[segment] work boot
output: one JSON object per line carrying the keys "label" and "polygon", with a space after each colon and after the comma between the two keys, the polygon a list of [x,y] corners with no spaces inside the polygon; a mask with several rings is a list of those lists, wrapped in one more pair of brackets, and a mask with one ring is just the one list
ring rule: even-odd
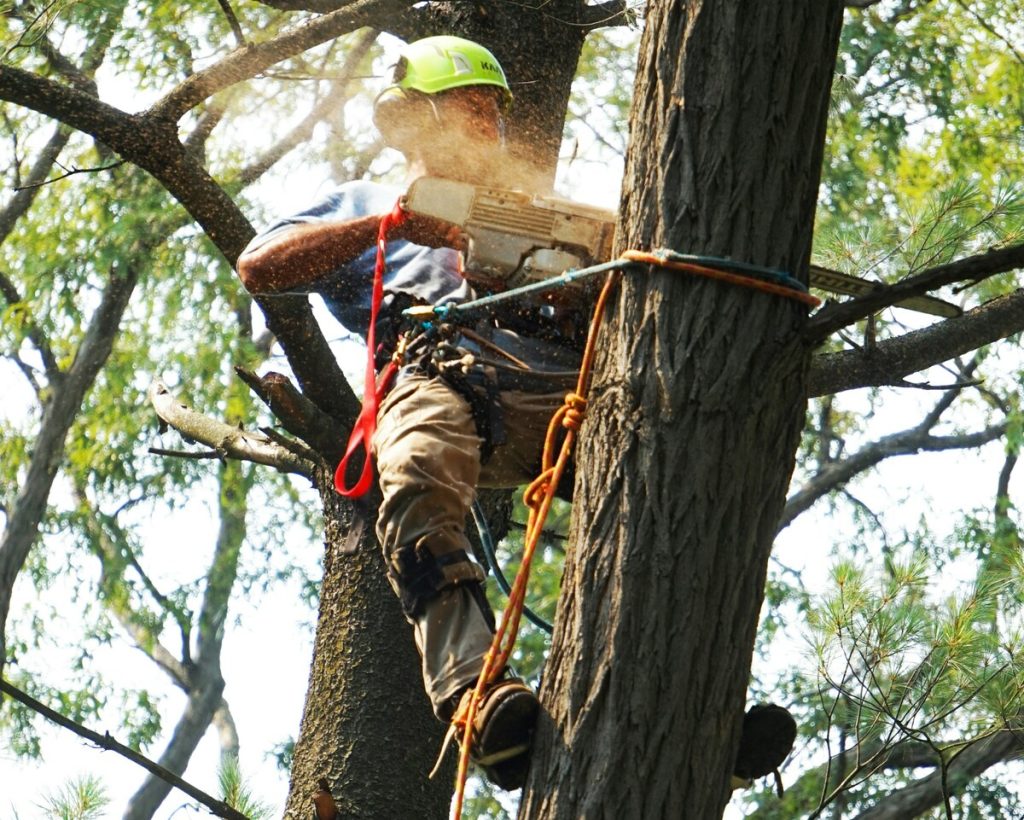
{"label": "work boot", "polygon": [[741,738],[732,780],[732,789],[750,787],[755,779],[775,773],[777,785],[781,793],[781,780],[777,771],[793,748],[797,731],[796,723],[789,711],[780,706],[772,704],[754,705],[744,716]]}
{"label": "work boot", "polygon": [[[487,689],[478,705],[475,717],[470,758],[477,765],[482,768],[489,780],[499,788],[510,791],[521,788],[525,782],[533,734],[539,710],[539,701],[531,688],[517,678],[507,678],[494,683]],[[472,691],[468,689],[463,695],[456,712],[455,721],[467,710]],[[457,736],[461,742],[461,733]]]}

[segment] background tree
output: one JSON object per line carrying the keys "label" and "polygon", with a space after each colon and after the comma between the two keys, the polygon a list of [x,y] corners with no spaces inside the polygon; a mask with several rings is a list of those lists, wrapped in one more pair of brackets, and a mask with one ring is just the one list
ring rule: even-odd
{"label": "background tree", "polygon": [[[74,545],[87,546],[107,609],[74,659],[81,672],[43,688],[32,644],[46,643],[39,611],[4,630],[8,674],[84,720],[120,699],[116,684],[99,684],[91,655],[111,637],[110,614],[170,669],[194,663],[201,633],[208,672],[218,676],[219,625],[232,619],[202,603],[238,587],[227,556],[235,556],[248,597],[274,576],[308,568],[275,525],[297,514],[287,503],[303,486],[205,461],[148,457],[142,396],[155,375],[208,416],[266,428],[272,416],[248,404],[231,366],[285,368],[283,349],[306,400],[275,377],[246,377],[282,426],[311,448],[298,448],[279,437],[215,440],[209,451],[252,455],[255,447],[322,479],[346,430],[355,402],[303,301],[280,299],[262,306],[280,348],[256,327],[227,265],[252,232],[236,201],[256,220],[261,216],[243,191],[268,170],[294,177],[304,167],[339,180],[387,170],[369,133],[357,127],[367,104],[344,104],[348,77],[385,71],[369,62],[373,32],[335,39],[365,23],[409,37],[455,30],[491,45],[509,69],[521,116],[513,125],[515,148],[539,140],[551,168],[577,51],[594,25],[622,20],[620,4],[412,4],[367,0],[314,9],[253,7],[218,14],[191,4],[139,12],[117,5],[36,8],[16,3],[0,20],[8,44],[0,71],[0,98],[19,104],[4,110],[12,187],[128,159],[160,184],[123,166],[12,192],[3,212],[4,344],[36,402],[33,418],[7,417],[2,443],[8,473],[0,596],[5,614],[14,575],[45,585],[83,566]],[[786,523],[824,497],[837,521],[856,511],[847,541],[861,563],[836,567],[834,590],[820,597],[782,563],[770,577],[762,652],[811,614],[823,671],[756,666],[755,689],[803,709],[802,776],[783,805],[763,800],[765,816],[924,811],[960,799],[947,810],[1013,811],[1005,779],[979,777],[979,766],[1010,758],[1014,667],[1000,647],[1012,646],[1017,590],[1015,514],[1008,497],[1016,444],[1016,365],[1006,344],[930,378],[957,389],[936,401],[921,399],[884,428],[890,393],[824,399],[807,414],[795,487],[781,519]],[[809,374],[812,395],[886,383],[1019,330],[1012,283],[987,277],[1020,265],[1020,210],[1011,179],[1020,162],[1020,46],[1012,7],[936,1],[918,4],[873,3],[847,14],[832,108],[815,252],[820,263],[889,281],[925,271],[920,291],[964,280],[966,317],[905,335],[907,313],[884,311],[900,292],[886,292],[822,312],[808,323],[807,341],[827,340]],[[303,738],[296,747],[291,805],[305,811],[317,777],[329,776],[346,808],[373,816],[443,815],[450,781],[423,782],[436,748],[411,649],[376,650],[404,628],[383,581],[369,523],[325,493],[327,547],[316,656]],[[896,453],[979,446],[988,440],[1007,443],[997,502],[964,522],[947,542],[924,526],[897,533],[855,480]],[[144,522],[184,492],[218,494],[215,471],[224,475],[225,552],[210,552],[179,577],[164,576]],[[946,612],[926,595],[921,567],[959,566],[974,553],[967,575],[985,581]],[[138,744],[157,736],[156,710],[148,692],[127,693],[135,706],[122,712]],[[140,113],[110,109],[112,73],[134,77]],[[601,120],[592,97],[573,126],[584,162],[590,129]],[[724,761],[738,703],[710,728]],[[707,221],[706,242],[732,243],[720,220],[686,211],[685,220]],[[629,97],[607,76],[592,78],[607,107]],[[878,620],[896,600],[909,632],[896,633]],[[593,41],[581,69],[609,65],[608,47]],[[726,57],[703,94],[737,80]],[[29,742],[27,717],[6,703],[3,713]],[[721,669],[742,659],[738,629]],[[937,775],[910,787],[911,773],[923,764]],[[753,230],[742,240],[755,249],[772,243]],[[728,677],[738,702],[747,677]],[[757,535],[762,558],[775,523]],[[533,637],[524,643],[524,663],[540,649]],[[712,132],[697,128],[690,143],[702,146]],[[964,669],[987,669],[979,678],[952,678]],[[701,798],[721,797],[711,777]],[[275,197],[295,186],[270,181]],[[182,649],[155,651],[173,636]],[[623,137],[598,129],[608,146]],[[885,579],[872,580],[875,555]],[[985,643],[963,638],[987,629]]]}

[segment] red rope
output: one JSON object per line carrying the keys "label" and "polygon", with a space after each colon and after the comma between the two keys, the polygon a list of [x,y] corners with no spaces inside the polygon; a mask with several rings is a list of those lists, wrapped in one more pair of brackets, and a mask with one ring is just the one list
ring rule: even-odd
{"label": "red rope", "polygon": [[[348,498],[357,498],[363,495],[370,489],[373,479],[372,452],[372,439],[375,432],[379,406],[398,368],[398,364],[393,358],[377,377],[375,370],[376,340],[376,325],[383,294],[383,278],[386,266],[385,257],[388,232],[403,223],[409,216],[398,201],[391,212],[382,217],[378,231],[377,250],[372,293],[370,322],[367,334],[367,361],[364,379],[364,390],[362,408],[350,435],[346,450],[335,471],[334,482],[337,492]],[[345,484],[349,459],[361,448],[363,452],[363,466],[355,485],[349,488]]]}

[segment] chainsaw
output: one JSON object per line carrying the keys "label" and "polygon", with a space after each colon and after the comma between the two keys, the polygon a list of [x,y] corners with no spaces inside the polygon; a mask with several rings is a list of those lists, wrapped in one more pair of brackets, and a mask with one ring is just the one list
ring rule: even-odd
{"label": "chainsaw", "polygon": [[[562,276],[570,293],[587,287],[584,280],[567,280],[563,273],[610,261],[616,216],[613,212],[559,198],[469,184],[432,177],[415,179],[402,199],[402,208],[456,225],[468,240],[463,252],[463,274],[473,285],[498,293]],[[861,296],[886,285],[814,265],[808,270],[811,288],[840,295]],[[922,295],[900,300],[896,306],[940,317],[956,317],[962,312],[957,305],[932,296]],[[547,293],[546,299],[553,301],[565,287]]]}

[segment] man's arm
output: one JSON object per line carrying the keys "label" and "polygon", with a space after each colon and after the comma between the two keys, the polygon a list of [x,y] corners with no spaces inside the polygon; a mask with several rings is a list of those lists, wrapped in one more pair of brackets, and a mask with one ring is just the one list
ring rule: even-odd
{"label": "man's arm", "polygon": [[[243,284],[250,293],[278,292],[313,283],[351,260],[376,243],[381,216],[373,215],[340,222],[320,222],[295,225],[252,250],[244,252],[237,260],[236,269]],[[431,218],[412,215],[388,237],[431,247],[460,247],[460,236],[456,226]]]}
{"label": "man's arm", "polygon": [[239,257],[236,266],[239,277],[248,291],[255,293],[277,292],[312,283],[354,258],[375,243],[381,217],[375,215],[339,222],[319,222],[296,225]]}

